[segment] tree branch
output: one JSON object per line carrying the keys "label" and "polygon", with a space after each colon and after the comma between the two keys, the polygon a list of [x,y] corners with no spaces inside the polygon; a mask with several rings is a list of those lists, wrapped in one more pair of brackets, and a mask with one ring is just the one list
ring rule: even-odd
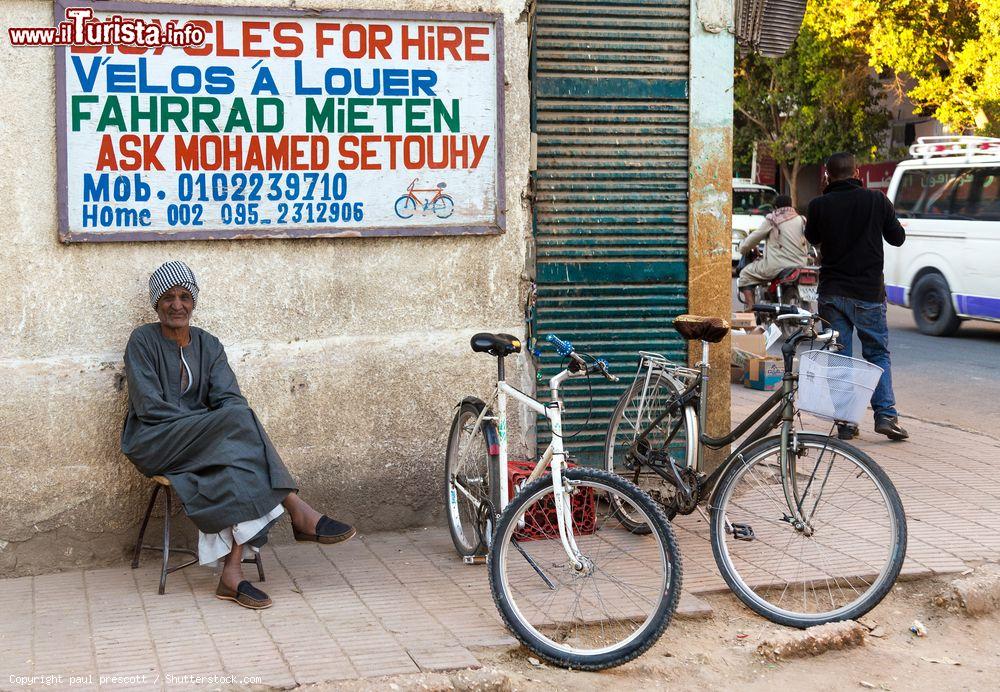
{"label": "tree branch", "polygon": [[770,134],[771,130],[766,126],[764,122],[755,117],[748,111],[741,106],[737,104],[736,109],[745,117],[760,128],[761,132],[765,134]]}

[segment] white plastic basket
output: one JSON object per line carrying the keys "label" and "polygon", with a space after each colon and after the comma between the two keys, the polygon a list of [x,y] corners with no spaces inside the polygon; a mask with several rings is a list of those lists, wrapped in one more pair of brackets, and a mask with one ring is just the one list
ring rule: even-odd
{"label": "white plastic basket", "polygon": [[825,419],[854,423],[860,422],[884,369],[865,361],[825,351],[812,350],[802,353],[799,359],[798,408]]}

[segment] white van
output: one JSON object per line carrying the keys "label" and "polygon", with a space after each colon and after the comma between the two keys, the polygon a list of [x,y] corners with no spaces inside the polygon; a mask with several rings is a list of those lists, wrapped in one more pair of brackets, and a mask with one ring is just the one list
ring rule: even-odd
{"label": "white van", "polygon": [[746,237],[761,226],[764,216],[772,211],[774,200],[777,194],[774,189],[765,185],[753,183],[748,179],[733,178],[732,182],[733,190],[732,219],[732,263],[734,270],[740,259],[739,246]]}
{"label": "white van", "polygon": [[885,245],[885,282],[888,302],[911,308],[918,328],[925,334],[952,335],[964,319],[1000,320],[1000,146],[1000,138],[946,137],[921,137],[910,149],[911,159],[900,163],[895,170],[887,193],[906,232],[906,240],[900,248]]}

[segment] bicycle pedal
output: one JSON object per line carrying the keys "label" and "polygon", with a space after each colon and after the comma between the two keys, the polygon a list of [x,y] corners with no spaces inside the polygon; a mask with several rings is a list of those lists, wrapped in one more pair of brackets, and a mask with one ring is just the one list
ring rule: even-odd
{"label": "bicycle pedal", "polygon": [[487,561],[487,555],[475,555],[473,556],[463,556],[463,562],[468,565],[485,564]]}
{"label": "bicycle pedal", "polygon": [[735,523],[731,524],[733,537],[735,540],[752,541],[755,539],[755,534],[753,528],[748,524]]}

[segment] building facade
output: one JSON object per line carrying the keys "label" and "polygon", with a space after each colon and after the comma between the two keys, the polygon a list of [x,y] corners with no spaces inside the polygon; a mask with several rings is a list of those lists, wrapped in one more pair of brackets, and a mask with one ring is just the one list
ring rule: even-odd
{"label": "building facade", "polygon": [[[247,397],[310,502],[369,531],[434,522],[442,511],[444,446],[455,404],[466,394],[487,392],[496,364],[469,349],[469,337],[477,331],[558,333],[607,358],[622,375],[635,365],[634,351],[652,346],[683,357],[684,345],[671,334],[670,318],[684,311],[727,315],[731,147],[732,13],[729,4],[670,0],[636,6],[624,2],[385,0],[365,4],[364,12],[399,12],[400,21],[484,22],[496,28],[497,119],[492,137],[496,177],[448,190],[460,215],[463,194],[487,201],[467,209],[473,220],[407,233],[386,204],[386,219],[356,232],[238,232],[116,237],[105,243],[74,236],[75,195],[101,195],[99,176],[72,191],[86,145],[74,145],[76,133],[99,125],[97,111],[75,131],[73,105],[65,75],[88,81],[94,53],[57,60],[53,47],[15,47],[6,39],[8,27],[49,26],[63,7],[31,0],[13,0],[0,7],[0,60],[7,78],[0,84],[0,184],[6,213],[0,253],[0,286],[6,299],[0,327],[0,577],[119,562],[133,537],[151,485],[118,450],[127,401],[121,353],[132,329],[155,318],[145,289],[148,276],[163,261],[181,258],[196,272],[202,290],[192,322],[220,337]],[[159,3],[156,12],[182,14],[212,4],[222,16],[270,21],[351,19],[356,3],[312,0],[305,12],[282,3],[214,0],[210,3]],[[555,365],[540,345],[542,358],[523,353],[508,376],[529,392]],[[544,432],[526,411],[513,410],[511,437],[516,454],[529,455]],[[603,408],[619,394],[602,386],[581,441],[598,439]],[[728,387],[723,378],[713,383],[714,423],[728,422]],[[406,218],[405,190],[393,182],[399,220]],[[459,133],[456,110],[442,110],[441,123]],[[569,397],[571,406],[587,406],[578,391]],[[463,118],[482,104],[462,102]],[[712,362],[727,372],[728,352]],[[583,457],[594,450],[589,441],[577,450]],[[395,177],[374,175],[372,186]],[[99,232],[117,233],[114,220]]]}

